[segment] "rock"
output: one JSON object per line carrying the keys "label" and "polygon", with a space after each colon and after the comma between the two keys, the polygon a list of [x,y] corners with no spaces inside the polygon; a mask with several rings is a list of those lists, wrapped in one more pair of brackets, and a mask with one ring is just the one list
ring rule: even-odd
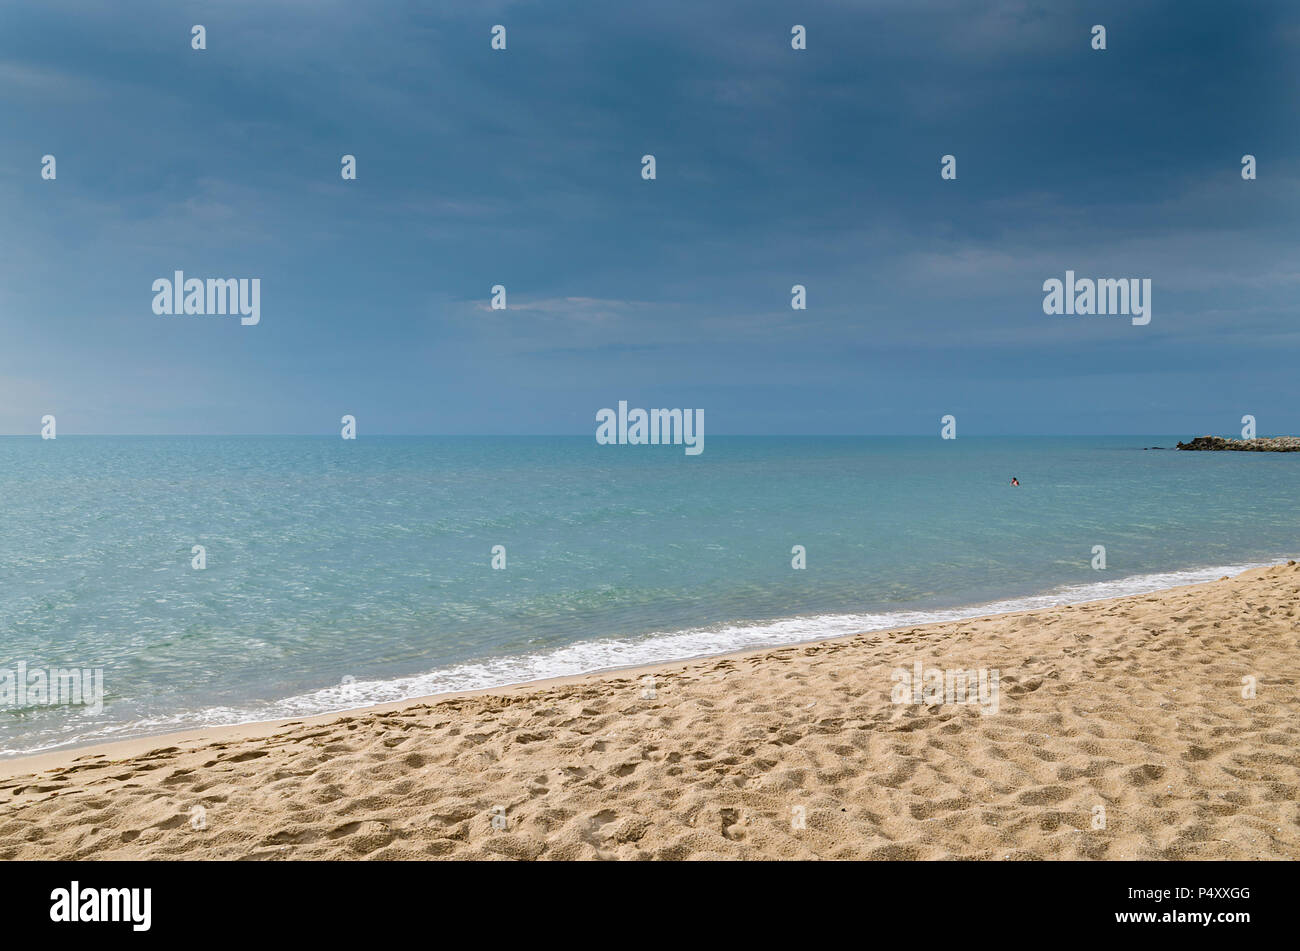
{"label": "rock", "polygon": [[1214,436],[1197,437],[1186,443],[1180,442],[1175,447],[1179,450],[1218,451],[1292,452],[1300,450],[1300,437],[1291,436],[1265,437],[1247,440],[1226,438]]}

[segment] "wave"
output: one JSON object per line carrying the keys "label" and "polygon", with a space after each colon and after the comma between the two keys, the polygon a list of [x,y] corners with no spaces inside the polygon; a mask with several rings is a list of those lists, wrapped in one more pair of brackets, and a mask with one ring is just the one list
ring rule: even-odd
{"label": "wave", "polygon": [[464,691],[504,687],[536,681],[693,659],[751,649],[805,643],[861,633],[1067,605],[1159,591],[1174,587],[1216,580],[1276,562],[1261,562],[1138,575],[1114,580],[1061,587],[1045,593],[954,608],[876,613],[811,615],[752,622],[738,622],[619,638],[599,638],[535,652],[466,662],[412,676],[341,684],[278,700],[208,708],[108,726],[30,748],[5,750],[0,758],[74,746],[216,726],[247,724],[359,710],[376,705]]}

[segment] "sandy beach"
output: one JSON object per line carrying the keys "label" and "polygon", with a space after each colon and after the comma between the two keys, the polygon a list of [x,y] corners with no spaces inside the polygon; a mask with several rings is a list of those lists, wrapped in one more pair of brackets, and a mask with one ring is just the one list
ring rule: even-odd
{"label": "sandy beach", "polygon": [[[1210,583],[1106,601],[937,624],[397,705],[344,715],[157,737],[0,763],[0,857],[8,859],[646,859],[1300,859],[1300,622],[1300,567],[1293,562]],[[919,691],[902,678],[917,670],[984,672],[986,693],[971,703]]]}

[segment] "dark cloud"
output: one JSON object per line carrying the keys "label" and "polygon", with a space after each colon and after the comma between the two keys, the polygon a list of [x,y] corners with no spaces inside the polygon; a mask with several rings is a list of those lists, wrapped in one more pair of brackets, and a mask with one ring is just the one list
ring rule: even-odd
{"label": "dark cloud", "polygon": [[[924,431],[959,404],[997,431],[1203,431],[1209,414],[1253,412],[1270,431],[1300,428],[1295,392],[1296,219],[1300,206],[1295,114],[1300,11],[1286,3],[965,2],[629,4],[251,2],[5,5],[0,47],[0,197],[6,253],[0,259],[0,431],[27,432],[52,403],[96,432],[331,431],[340,405],[368,407],[370,431],[585,432],[593,408],[672,385],[705,398],[716,432]],[[199,276],[261,277],[264,319],[256,329],[154,317],[149,284],[178,268]],[[1153,279],[1152,324],[1044,317],[1041,283],[1065,273]],[[503,315],[481,309],[498,282],[520,306]],[[39,181],[39,157],[58,156],[58,182]],[[809,311],[788,309],[793,283],[808,286]],[[359,180],[340,181],[339,157],[357,155]],[[1240,156],[1257,155],[1260,180],[1241,181]],[[490,51],[489,28],[506,24],[510,49]],[[808,27],[809,50],[789,49],[792,23]],[[208,27],[208,50],[189,50],[191,24]],[[939,158],[957,155],[958,181],[940,181]],[[1108,50],[1089,49],[1092,24],[1108,27]],[[639,178],[643,153],[658,158],[658,180]]]}

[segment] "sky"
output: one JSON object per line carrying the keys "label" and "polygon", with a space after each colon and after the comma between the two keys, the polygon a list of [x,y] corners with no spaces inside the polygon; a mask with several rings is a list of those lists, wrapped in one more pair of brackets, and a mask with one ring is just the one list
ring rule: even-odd
{"label": "sky", "polygon": [[[1300,4],[1284,3],[883,0],[879,2],[444,2],[265,0],[0,3],[0,434],[34,434],[52,413],[60,433],[337,433],[346,413],[364,434],[592,434],[601,407],[703,408],[711,434],[938,434],[942,415],[956,416],[960,434],[1238,434],[1244,413],[1256,416],[1259,433],[1300,433]],[[155,315],[152,284],[179,269],[188,277],[260,279],[262,321]],[[1083,276],[1152,280],[1151,322],[1043,314],[1044,280]],[[807,287],[807,310],[791,309],[792,285]],[[1242,180],[1242,155],[1256,155],[1257,180]],[[357,180],[340,177],[342,155],[356,156]],[[506,287],[507,309],[488,307],[494,284]],[[791,49],[792,25],[806,27],[807,49]],[[956,180],[940,178],[943,155],[956,156]],[[191,49],[192,25],[206,27],[206,50]],[[490,48],[494,25],[506,27],[506,50]],[[1093,25],[1106,26],[1106,50],[1092,49]],[[656,156],[656,179],[641,178],[644,154]],[[57,179],[41,178],[45,154],[55,155]]]}

